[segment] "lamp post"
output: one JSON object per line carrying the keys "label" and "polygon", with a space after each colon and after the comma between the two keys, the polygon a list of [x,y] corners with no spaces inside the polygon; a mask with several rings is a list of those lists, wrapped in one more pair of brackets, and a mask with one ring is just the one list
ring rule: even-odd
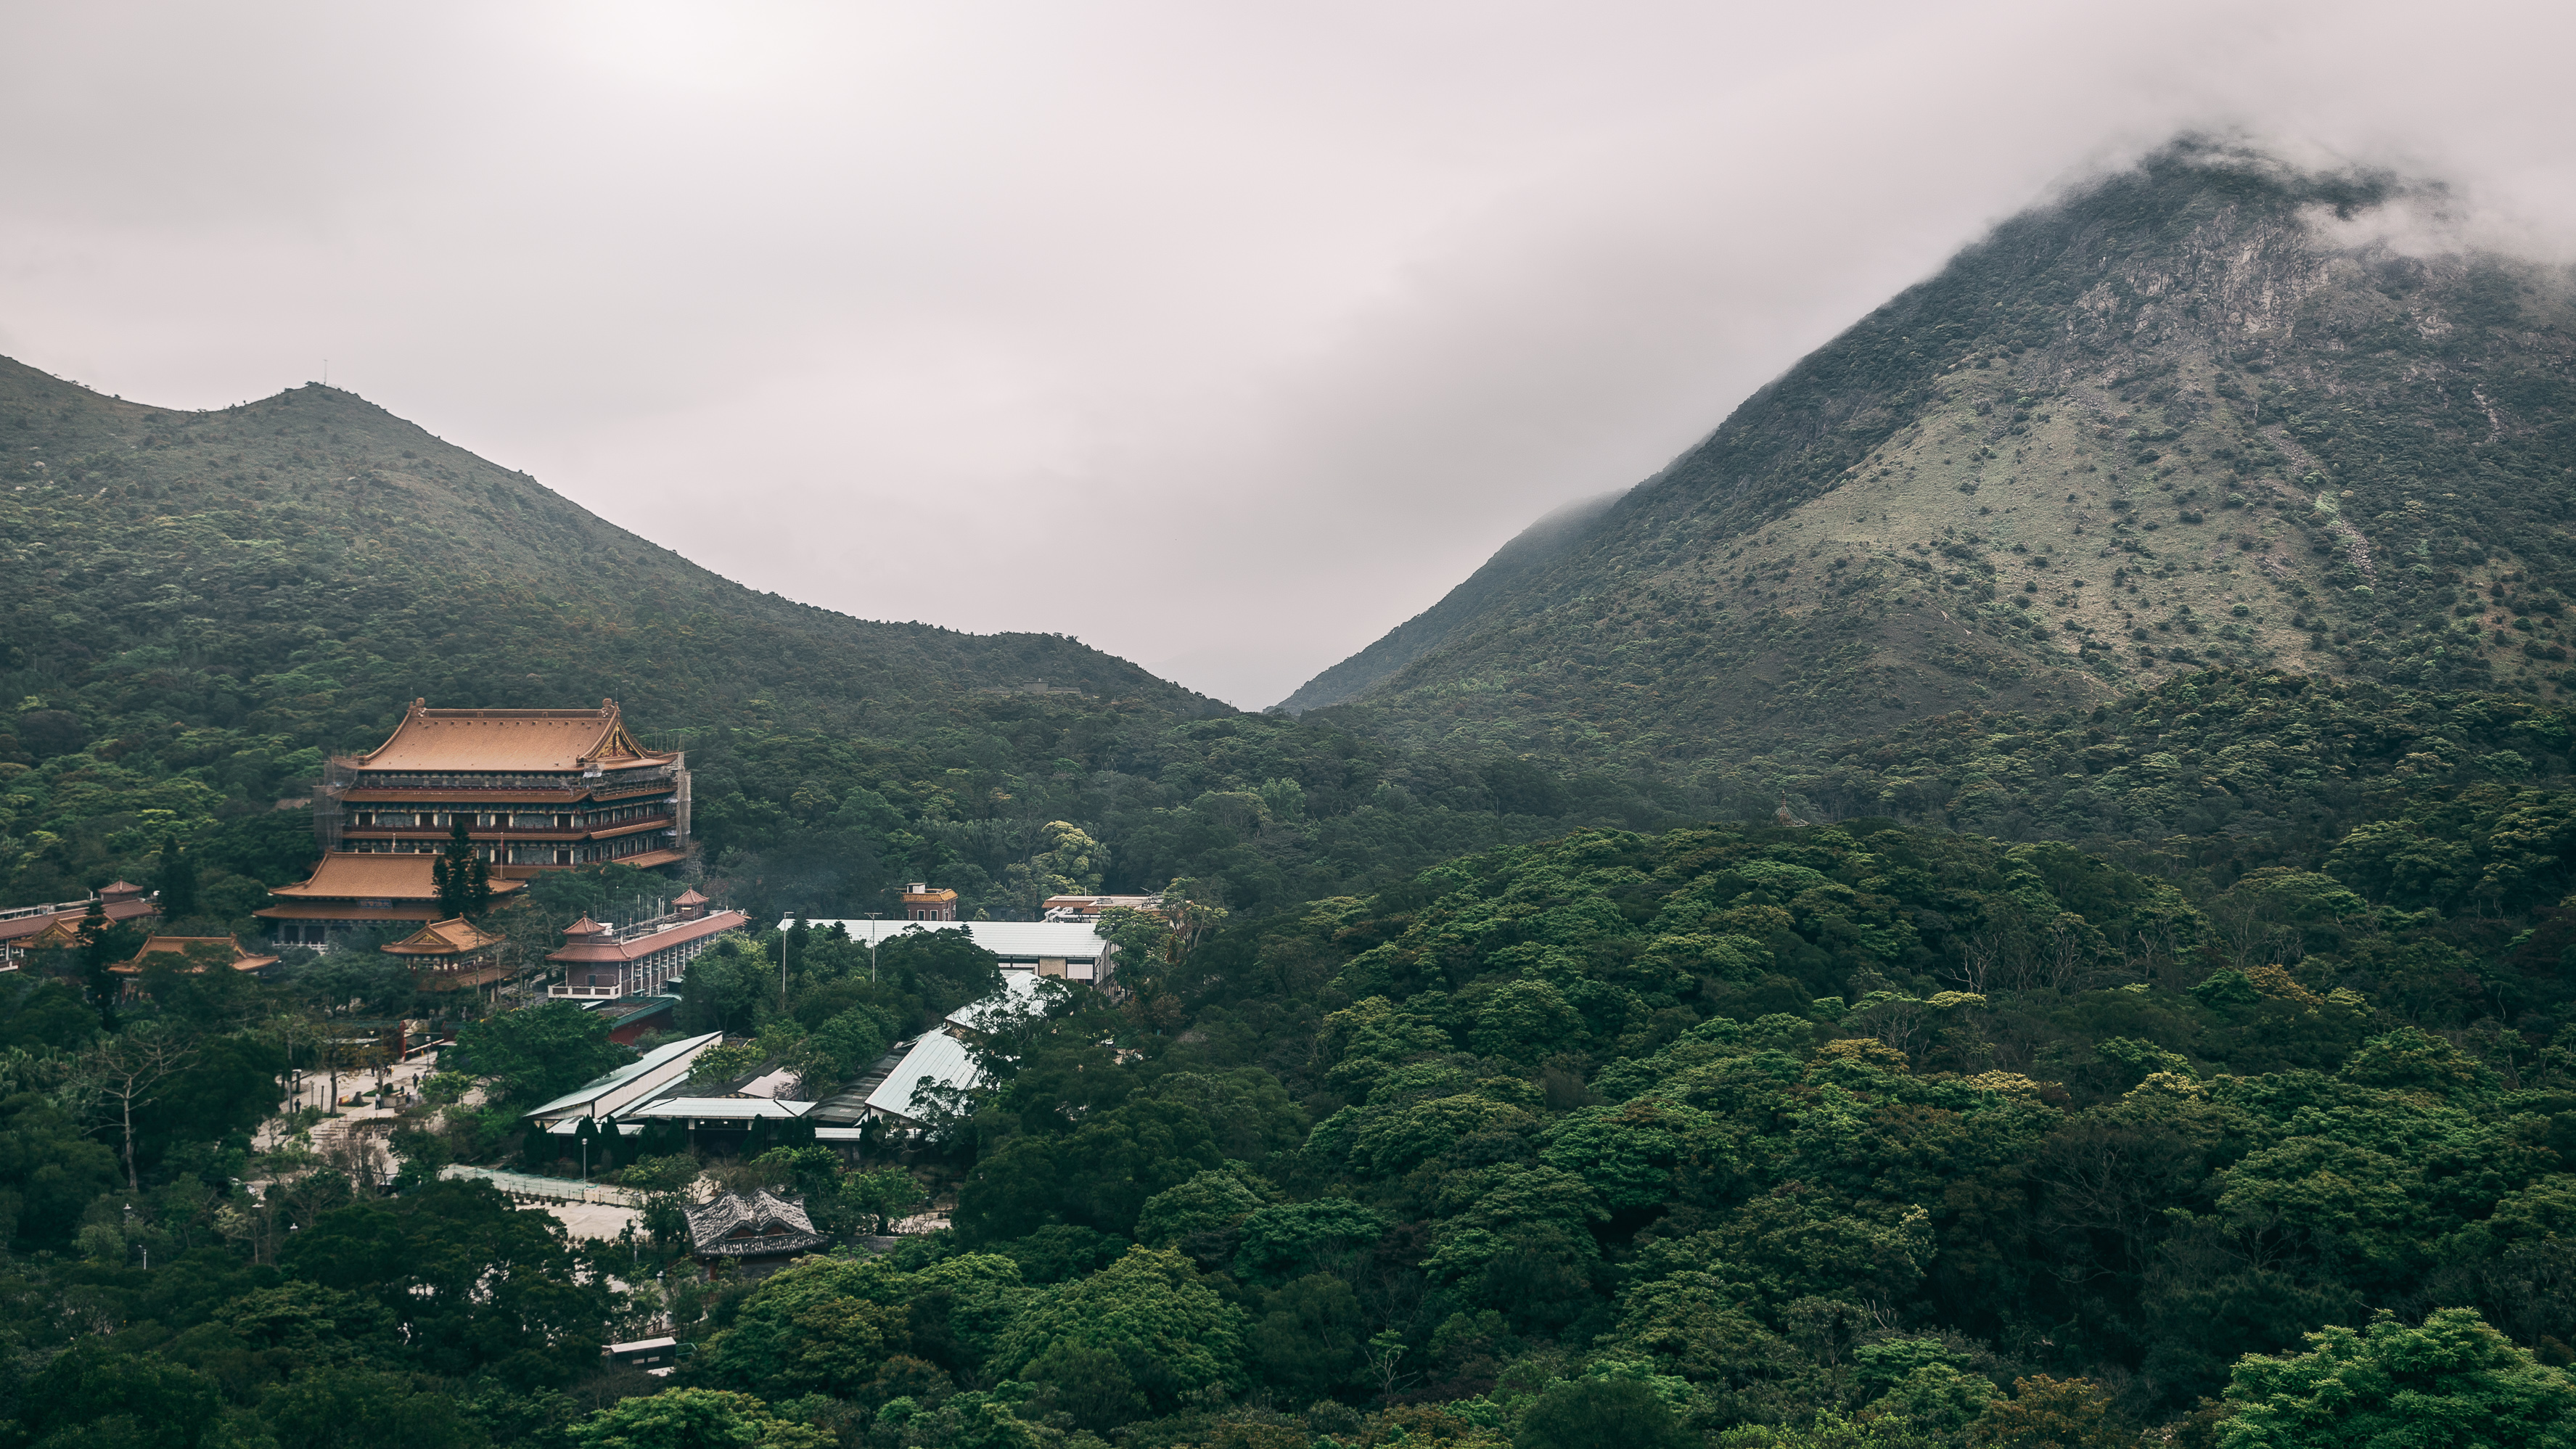
{"label": "lamp post", "polygon": [[876,953],[878,942],[878,933],[874,929],[880,913],[871,912],[869,916],[870,925],[869,936],[869,948],[871,967],[871,985],[876,984],[878,979]]}

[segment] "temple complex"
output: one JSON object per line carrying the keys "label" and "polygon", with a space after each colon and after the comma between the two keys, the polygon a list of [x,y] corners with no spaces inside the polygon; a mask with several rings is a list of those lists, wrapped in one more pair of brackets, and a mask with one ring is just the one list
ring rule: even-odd
{"label": "temple complex", "polygon": [[689,822],[689,778],[683,753],[649,751],[627,730],[615,700],[603,700],[597,709],[432,709],[416,698],[383,744],[364,754],[333,759],[316,801],[316,830],[325,854],[309,881],[273,891],[275,902],[255,913],[271,921],[277,942],[321,945],[333,930],[401,924],[424,927],[450,914],[440,908],[430,868],[461,820],[498,897],[543,872],[612,861],[649,869],[686,858]]}

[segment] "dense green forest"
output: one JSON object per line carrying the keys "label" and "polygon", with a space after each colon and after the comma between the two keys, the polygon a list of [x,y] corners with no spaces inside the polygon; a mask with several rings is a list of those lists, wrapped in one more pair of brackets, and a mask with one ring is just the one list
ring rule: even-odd
{"label": "dense green forest", "polygon": [[[2568,459],[2563,278],[2323,239],[2396,192],[2185,147],[2013,223],[1792,371],[1646,488],[1558,523],[1284,715],[1233,712],[1066,639],[856,621],[738,588],[347,394],[314,387],[211,414],[155,410],[0,366],[0,907],[70,897],[122,875],[160,891],[164,930],[221,935],[314,858],[307,797],[326,754],[375,744],[404,704],[570,705],[614,695],[646,740],[690,750],[699,854],[681,873],[767,921],[885,909],[894,882],[935,878],[997,920],[1068,888],[1166,892],[1163,914],[1116,913],[1117,990],[1051,985],[972,1044],[981,1080],[914,1103],[926,1128],[829,1147],[793,1122],[717,1152],[663,1126],[631,1138],[529,1132],[525,1112],[636,1057],[571,1002],[475,1012],[389,1117],[281,1108],[288,1073],[372,1091],[388,1025],[444,1008],[366,939],[241,976],[206,949],[120,979],[142,929],[105,926],[0,976],[0,1449],[1356,1448],[2006,1449],[2576,1445],[2576,748],[2562,658]],[[732,935],[689,965],[669,1031],[725,1034],[686,1085],[716,1095],[782,1069],[819,1098],[997,987],[998,961],[966,934],[910,933],[875,950],[802,923]],[[770,1275],[698,1267],[682,1212],[693,1193],[762,1188],[796,1197],[832,1245]],[[546,875],[484,922],[537,953],[577,914],[621,916],[675,879],[615,867]],[[632,1222],[593,1236],[451,1168],[590,1177],[631,1193]],[[604,1359],[602,1345],[668,1331],[684,1346],[667,1379]]]}
{"label": "dense green forest", "polygon": [[[514,1113],[619,1058],[571,1007],[515,1012],[470,1032],[452,1066],[491,1097],[415,1114],[391,1184],[295,1145],[252,1155],[245,1134],[269,1104],[282,987],[166,976],[108,1032],[65,983],[15,1001],[1,1130],[14,1220],[8,1386],[24,1443],[345,1443],[349,1424],[404,1424],[420,1444],[1592,1444],[1641,1433],[1649,1443],[2126,1444],[2150,1428],[2195,1443],[2321,1443],[2380,1412],[2411,1374],[2465,1415],[2529,1419],[2534,1444],[2576,1431],[2576,1302],[2564,1257],[2576,1138],[2576,956],[2566,791],[2479,787],[2457,808],[2523,816],[2452,851],[2408,821],[2346,830],[2316,867],[2146,875],[2079,850],[1852,819],[1835,825],[1589,831],[1453,860],[1371,895],[1331,897],[1181,941],[1141,938],[1128,1000],[1062,990],[987,1046],[992,1078],[905,1156],[890,1142],[853,1165],[793,1140],[704,1165],[649,1141],[595,1165],[666,1194],[699,1177],[796,1191],[846,1234],[953,1191],[953,1228],[876,1253],[849,1247],[761,1279],[694,1280],[667,1235],[577,1242],[478,1184],[427,1179],[452,1158],[541,1164]],[[802,929],[737,945],[690,975],[684,1028],[719,1028],[827,1083],[990,983],[989,955],[920,936],[880,954]],[[164,1034],[201,1052],[137,1138],[131,1187],[116,1134],[83,1133],[122,1053]],[[596,1344],[667,1314],[696,1351],[669,1384],[599,1365]],[[2298,1393],[2348,1359],[2386,1361],[2380,1397],[2319,1412]],[[249,1199],[215,1185],[250,1172],[293,1181]],[[506,1262],[508,1290],[475,1298],[474,1275]]]}

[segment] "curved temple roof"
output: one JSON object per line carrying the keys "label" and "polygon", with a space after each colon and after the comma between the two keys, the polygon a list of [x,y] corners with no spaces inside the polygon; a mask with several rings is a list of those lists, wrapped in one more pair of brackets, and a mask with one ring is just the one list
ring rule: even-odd
{"label": "curved temple roof", "polygon": [[503,709],[432,709],[416,698],[385,744],[355,759],[358,768],[371,772],[457,772],[534,773],[648,766],[672,762],[677,756],[646,751],[624,727],[616,701],[604,699],[597,710]]}

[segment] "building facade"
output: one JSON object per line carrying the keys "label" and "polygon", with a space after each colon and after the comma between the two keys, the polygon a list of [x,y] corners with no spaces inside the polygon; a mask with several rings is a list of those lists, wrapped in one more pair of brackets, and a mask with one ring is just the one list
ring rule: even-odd
{"label": "building facade", "polygon": [[627,729],[615,700],[604,700],[597,710],[433,709],[416,699],[385,744],[366,754],[335,759],[316,804],[317,829],[327,853],[434,855],[444,848],[458,818],[495,878],[523,879],[545,871],[611,861],[642,867],[671,864],[687,855],[689,793],[685,754],[645,750]]}
{"label": "building facade", "polygon": [[28,952],[78,945],[80,926],[92,901],[100,904],[107,922],[115,924],[157,916],[157,906],[143,888],[121,880],[100,888],[92,897],[0,911],[0,970],[14,969]]}
{"label": "building facade", "polygon": [[[435,856],[419,854],[383,855],[340,852],[325,854],[307,881],[271,890],[272,903],[253,912],[268,923],[273,942],[322,946],[334,932],[399,926],[424,927],[442,917],[432,871]],[[493,879],[496,900],[525,889],[525,881]]]}
{"label": "building facade", "polygon": [[952,922],[958,919],[959,895],[952,889],[937,887],[924,883],[911,883],[901,897],[906,920]]}
{"label": "building facade", "polygon": [[741,929],[748,920],[742,911],[709,910],[707,899],[692,889],[673,901],[669,913],[619,930],[584,918],[565,930],[566,944],[545,959],[562,970],[564,979],[547,987],[552,998],[610,1000],[659,994],[694,959],[726,934]]}

